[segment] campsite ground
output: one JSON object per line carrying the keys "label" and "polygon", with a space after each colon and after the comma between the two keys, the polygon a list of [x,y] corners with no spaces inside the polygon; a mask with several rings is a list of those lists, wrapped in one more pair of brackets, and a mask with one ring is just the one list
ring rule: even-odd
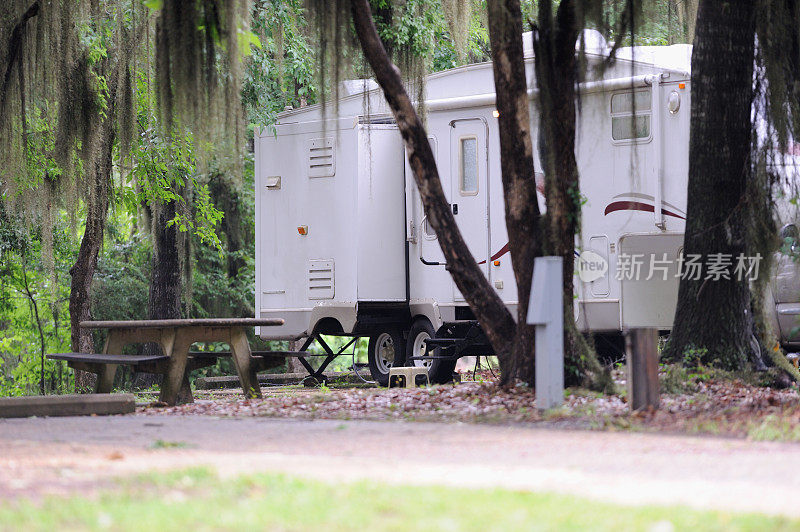
{"label": "campsite ground", "polygon": [[531,405],[531,395],[524,388],[486,395],[485,383],[467,383],[420,390],[267,388],[264,400],[242,401],[234,391],[198,393],[196,404],[172,408],[139,407],[133,416],[0,420],[0,529],[69,527],[75,529],[140,529],[145,524],[166,529],[251,527],[257,522],[276,528],[485,529],[527,528],[532,522],[546,528],[647,529],[799,529],[800,446],[790,441],[800,435],[800,398],[795,390],[771,390],[746,384],[694,378],[692,389],[663,396],[661,411],[631,416],[621,396],[603,397],[574,389],[567,399],[567,408],[541,415]]}
{"label": "campsite ground", "polygon": [[[574,512],[575,506],[607,514],[618,505],[657,506],[662,509],[644,511],[634,520],[609,523],[639,525],[669,520],[683,529],[682,514],[692,515],[714,528],[729,528],[733,513],[748,512],[800,518],[796,495],[800,487],[800,448],[796,444],[696,437],[545,429],[522,424],[498,426],[460,423],[428,423],[277,419],[255,418],[164,415],[5,420],[0,423],[0,494],[0,528],[23,518],[37,524],[35,508],[47,508],[53,519],[77,520],[47,496],[71,500],[64,508],[74,507],[76,494],[95,510],[76,523],[96,529],[98,516],[108,512],[123,529],[124,515],[115,515],[106,502],[120,498],[166,500],[180,508],[234,489],[242,475],[269,474],[260,480],[250,480],[246,498],[228,505],[253,504],[251,499],[274,483],[299,482],[300,498],[322,499],[340,489],[384,493],[380,499],[390,506],[395,488],[405,495],[401,505],[410,506],[418,491],[408,486],[430,486],[422,491],[442,501],[443,508],[470,515],[469,507],[510,494],[523,499],[509,511],[522,511],[527,504],[564,506],[575,519],[587,514]],[[201,482],[192,479],[199,475],[209,478],[207,494]],[[685,509],[721,511],[717,514],[696,514]],[[209,473],[185,473],[185,469],[204,467]],[[152,476],[153,472],[179,471],[171,476]],[[301,504],[295,500],[289,507],[301,512]],[[800,527],[800,522],[785,522],[784,526]],[[368,481],[370,488],[351,482]],[[685,506],[681,511],[664,507]],[[275,472],[291,476],[276,478]]]}

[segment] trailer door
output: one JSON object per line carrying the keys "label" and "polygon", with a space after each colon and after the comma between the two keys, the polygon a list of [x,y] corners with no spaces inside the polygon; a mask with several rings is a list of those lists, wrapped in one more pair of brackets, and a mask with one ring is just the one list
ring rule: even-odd
{"label": "trailer door", "polygon": [[[451,124],[450,146],[451,160],[450,168],[451,182],[451,208],[466,244],[485,274],[488,275],[488,264],[490,256],[490,244],[488,226],[488,173],[487,124],[482,118],[454,120]],[[454,299],[463,302],[464,298],[454,283]]]}

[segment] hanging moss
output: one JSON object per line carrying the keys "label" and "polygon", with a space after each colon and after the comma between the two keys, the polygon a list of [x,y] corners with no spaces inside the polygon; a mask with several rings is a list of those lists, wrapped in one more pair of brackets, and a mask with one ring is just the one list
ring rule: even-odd
{"label": "hanging moss", "polygon": [[472,0],[441,0],[442,8],[458,58],[459,62],[465,62],[467,55],[467,45],[472,4]]}

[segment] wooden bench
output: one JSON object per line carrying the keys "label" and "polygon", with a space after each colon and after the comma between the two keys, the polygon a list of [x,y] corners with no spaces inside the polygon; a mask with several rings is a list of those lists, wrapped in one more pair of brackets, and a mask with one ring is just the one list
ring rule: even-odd
{"label": "wooden bench", "polygon": [[[46,355],[49,359],[66,361],[71,368],[98,374],[103,366],[108,364],[132,366],[134,371],[144,373],[165,374],[168,366],[169,357],[165,355],[117,355],[86,353],[57,353]],[[218,358],[228,358],[232,356],[230,352],[190,351],[188,354],[187,371],[191,371],[214,365]],[[277,362],[272,366],[271,352],[254,352],[251,356],[265,359],[256,363],[263,369],[281,366],[282,362]]]}
{"label": "wooden bench", "polygon": [[[131,366],[135,372],[159,374],[166,374],[168,367],[169,356],[163,355],[118,355],[87,353],[58,353],[46,355],[49,359],[66,361],[70,368],[93,373],[99,375],[107,364]],[[306,351],[299,352],[281,351],[254,351],[250,353],[255,360],[257,371],[261,371],[281,366],[287,357],[294,357],[301,358],[326,355],[313,353]],[[230,358],[233,354],[228,351],[189,351],[186,372],[214,365],[219,358]]]}

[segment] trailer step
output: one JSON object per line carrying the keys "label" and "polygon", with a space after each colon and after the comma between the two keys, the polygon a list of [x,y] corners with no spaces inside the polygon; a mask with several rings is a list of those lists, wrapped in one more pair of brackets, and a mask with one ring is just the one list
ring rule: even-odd
{"label": "trailer step", "polygon": [[460,342],[464,341],[464,338],[429,338],[425,340],[426,345],[443,346],[450,346]]}
{"label": "trailer step", "polygon": [[286,357],[295,358],[318,357],[323,357],[328,355],[326,354],[318,354],[306,351],[252,351],[250,356],[257,357],[263,357],[267,358],[272,357]]}

